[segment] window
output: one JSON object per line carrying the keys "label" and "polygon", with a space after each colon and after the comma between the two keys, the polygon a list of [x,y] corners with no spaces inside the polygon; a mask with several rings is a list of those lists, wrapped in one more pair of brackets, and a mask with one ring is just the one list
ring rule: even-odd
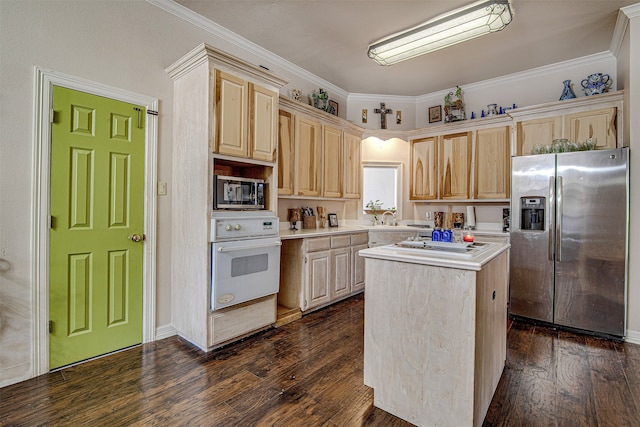
{"label": "window", "polygon": [[397,163],[364,162],[363,167],[363,209],[370,200],[380,200],[382,211],[396,207],[398,218],[401,218],[401,191],[402,163]]}

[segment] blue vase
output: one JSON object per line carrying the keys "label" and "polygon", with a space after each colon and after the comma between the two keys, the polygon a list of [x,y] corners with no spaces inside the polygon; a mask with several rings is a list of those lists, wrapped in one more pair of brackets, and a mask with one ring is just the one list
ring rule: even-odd
{"label": "blue vase", "polygon": [[563,82],[564,86],[560,99],[561,100],[571,99],[576,97],[575,93],[572,90],[570,84],[571,80],[566,80]]}

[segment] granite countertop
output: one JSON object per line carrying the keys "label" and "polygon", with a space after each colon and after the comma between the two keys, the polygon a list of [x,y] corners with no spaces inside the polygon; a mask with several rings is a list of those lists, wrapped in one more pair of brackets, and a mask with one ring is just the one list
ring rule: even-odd
{"label": "granite countertop", "polygon": [[510,244],[504,243],[491,243],[489,248],[472,257],[462,257],[450,254],[446,252],[426,251],[415,250],[417,251],[396,250],[392,245],[382,246],[360,250],[358,255],[368,258],[380,259],[385,260],[440,267],[455,268],[463,270],[473,270],[478,271],[482,269],[484,265],[502,253],[510,248]]}

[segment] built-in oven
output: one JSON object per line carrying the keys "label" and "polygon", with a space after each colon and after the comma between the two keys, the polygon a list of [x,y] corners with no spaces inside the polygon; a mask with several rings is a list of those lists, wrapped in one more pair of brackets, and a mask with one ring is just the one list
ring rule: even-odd
{"label": "built-in oven", "polygon": [[215,175],[214,180],[213,209],[244,210],[258,210],[265,209],[266,185],[264,181],[260,179],[244,178],[219,175]]}
{"label": "built-in oven", "polygon": [[236,212],[221,211],[212,213],[211,226],[211,294],[210,307],[213,311],[277,293],[279,289],[280,257],[279,219],[272,211],[258,211]]}

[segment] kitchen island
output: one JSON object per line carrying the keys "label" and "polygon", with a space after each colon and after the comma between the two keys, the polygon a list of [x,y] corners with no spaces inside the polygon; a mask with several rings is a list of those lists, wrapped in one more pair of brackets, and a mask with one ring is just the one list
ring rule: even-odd
{"label": "kitchen island", "polygon": [[365,257],[366,294],[365,303],[365,325],[364,383],[374,389],[374,405],[418,426],[481,426],[504,367],[506,356],[506,334],[509,244],[489,243],[475,254],[469,255],[418,249],[408,250],[392,245],[361,250],[359,255]]}

